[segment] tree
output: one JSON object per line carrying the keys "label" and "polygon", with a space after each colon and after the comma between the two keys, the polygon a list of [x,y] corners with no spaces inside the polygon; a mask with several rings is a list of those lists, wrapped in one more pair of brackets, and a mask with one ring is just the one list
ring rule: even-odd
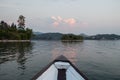
{"label": "tree", "polygon": [[0,29],[8,29],[8,24],[6,22],[2,21],[1,21],[0,25]]}
{"label": "tree", "polygon": [[15,31],[13,32],[17,31],[17,28],[15,24],[13,22],[9,28],[9,31]]}
{"label": "tree", "polygon": [[24,29],[25,27],[25,17],[22,15],[20,15],[18,19],[18,23],[19,29]]}
{"label": "tree", "polygon": [[33,34],[32,33],[32,29],[26,28],[27,39],[31,39],[31,38]]}

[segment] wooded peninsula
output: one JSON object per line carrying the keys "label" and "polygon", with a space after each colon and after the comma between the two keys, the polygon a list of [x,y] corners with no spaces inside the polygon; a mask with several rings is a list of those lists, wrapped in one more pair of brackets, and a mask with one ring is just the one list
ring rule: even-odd
{"label": "wooded peninsula", "polygon": [[20,15],[18,21],[18,26],[15,26],[17,25],[13,23],[10,25],[3,21],[0,22],[0,40],[12,40],[10,41],[15,40],[17,41],[18,40],[30,40],[32,36],[33,32],[32,34],[32,29],[26,28],[25,27],[25,22],[24,18],[26,18],[24,16]]}
{"label": "wooded peninsula", "polygon": [[9,26],[6,22],[2,21],[0,23],[0,40],[27,40],[31,39],[32,33],[32,29],[27,28],[25,29],[20,29],[13,23],[10,25]]}

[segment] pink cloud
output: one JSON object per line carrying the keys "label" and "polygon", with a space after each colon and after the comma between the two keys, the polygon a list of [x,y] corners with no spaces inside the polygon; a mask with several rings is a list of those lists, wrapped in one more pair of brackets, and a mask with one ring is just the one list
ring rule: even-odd
{"label": "pink cloud", "polygon": [[59,26],[61,24],[66,24],[70,26],[74,25],[75,23],[76,25],[76,20],[74,18],[70,18],[64,19],[62,17],[58,16],[57,17],[53,16],[50,18],[54,20],[53,25],[55,26]]}
{"label": "pink cloud", "polygon": [[57,18],[53,16],[51,17],[53,20],[57,20]]}
{"label": "pink cloud", "polygon": [[57,18],[60,23],[62,20],[63,20],[59,15]]}
{"label": "pink cloud", "polygon": [[55,26],[58,26],[60,24],[57,22],[53,22],[54,27]]}
{"label": "pink cloud", "polygon": [[72,25],[76,24],[76,20],[73,18],[68,18],[70,19],[65,19],[64,22],[70,24],[68,25]]}

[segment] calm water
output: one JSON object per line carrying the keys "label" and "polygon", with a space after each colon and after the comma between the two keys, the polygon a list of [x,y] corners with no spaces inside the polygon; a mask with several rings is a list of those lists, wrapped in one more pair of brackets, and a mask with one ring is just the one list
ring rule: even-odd
{"label": "calm water", "polygon": [[65,43],[58,41],[33,41],[30,43],[0,43],[0,80],[29,80],[39,71],[46,65],[58,56],[60,55],[64,55],[74,64],[90,79],[88,80],[120,80],[120,41],[91,41],[87,40],[89,41],[79,42],[69,42]]}

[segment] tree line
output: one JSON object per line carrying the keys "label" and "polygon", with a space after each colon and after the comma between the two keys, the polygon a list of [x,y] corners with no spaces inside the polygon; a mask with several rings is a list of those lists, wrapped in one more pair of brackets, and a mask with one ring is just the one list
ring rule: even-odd
{"label": "tree line", "polygon": [[6,22],[2,21],[0,23],[0,40],[27,40],[31,39],[32,35],[32,29],[27,28],[23,29],[19,29],[19,27],[15,26],[17,25],[13,23],[10,25],[9,26]]}

